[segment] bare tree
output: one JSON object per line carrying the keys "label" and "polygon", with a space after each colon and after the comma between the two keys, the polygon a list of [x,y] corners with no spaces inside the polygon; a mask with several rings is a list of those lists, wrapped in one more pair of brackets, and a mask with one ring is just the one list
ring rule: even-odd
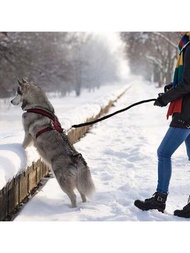
{"label": "bare tree", "polygon": [[98,87],[106,83],[116,81],[119,77],[119,73],[120,55],[110,49],[104,40],[101,40],[96,36],[91,33],[77,32],[11,32],[9,33],[0,33],[0,96],[6,96],[12,92],[18,77],[19,78],[24,77],[43,87],[44,91],[56,91],[63,95],[70,91],[75,90],[77,96],[79,96],[83,87]]}
{"label": "bare tree", "polygon": [[145,79],[156,82],[168,83],[171,82],[173,76],[174,63],[176,59],[177,55],[177,43],[179,38],[177,37],[176,33],[172,32],[136,32],[132,33],[121,33],[121,37],[126,43],[126,54],[129,59],[130,67],[132,73],[144,76]]}
{"label": "bare tree", "polygon": [[4,83],[4,86],[7,87],[14,83],[17,78],[23,76],[34,81],[39,83],[44,86],[45,89],[50,90],[54,90],[56,85],[59,85],[60,80],[67,80],[69,75],[69,68],[70,66],[67,60],[67,33],[38,33],[34,32],[30,33],[29,32],[25,33],[25,32],[18,33],[9,33],[5,39],[0,41],[0,52],[1,56],[0,61],[1,68],[0,69],[1,73],[0,78],[0,83]]}

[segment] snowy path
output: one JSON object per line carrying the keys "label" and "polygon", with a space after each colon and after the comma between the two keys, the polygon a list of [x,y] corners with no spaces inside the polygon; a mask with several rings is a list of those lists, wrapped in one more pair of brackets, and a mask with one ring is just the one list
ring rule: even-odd
{"label": "snowy path", "polygon": [[[96,187],[96,192],[92,200],[86,203],[81,203],[78,193],[78,208],[71,209],[68,197],[62,192],[54,178],[50,179],[44,187],[32,198],[15,219],[15,221],[122,221],[182,221],[186,220],[172,216],[174,210],[184,206],[190,193],[190,165],[187,160],[184,144],[181,146],[174,155],[173,160],[173,173],[171,181],[170,192],[167,203],[166,212],[163,214],[155,210],[146,212],[139,211],[134,205],[134,200],[138,198],[143,199],[150,196],[155,192],[157,180],[157,158],[156,154],[157,148],[168,127],[169,123],[165,117],[167,108],[163,108],[155,107],[151,102],[131,109],[95,125],[85,137],[79,142],[75,144],[76,149],[83,154],[90,168]],[[123,108],[135,102],[146,99],[157,97],[157,94],[162,90],[155,88],[153,84],[148,84],[138,81],[117,103],[109,113]]]}

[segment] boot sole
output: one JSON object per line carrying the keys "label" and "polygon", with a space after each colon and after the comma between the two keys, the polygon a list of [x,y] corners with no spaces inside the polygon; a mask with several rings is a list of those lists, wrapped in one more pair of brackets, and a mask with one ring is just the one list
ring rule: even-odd
{"label": "boot sole", "polygon": [[175,214],[174,212],[174,216],[176,216],[182,218],[190,218],[190,213],[186,214]]}
{"label": "boot sole", "polygon": [[164,213],[164,210],[166,209],[154,208],[148,208],[144,206],[144,203],[139,200],[136,200],[134,203],[135,206],[143,211],[154,210],[156,210],[160,212]]}

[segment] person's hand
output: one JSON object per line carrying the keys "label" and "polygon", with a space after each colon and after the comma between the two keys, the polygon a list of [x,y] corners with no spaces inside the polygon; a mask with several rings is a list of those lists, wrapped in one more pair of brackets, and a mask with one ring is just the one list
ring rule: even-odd
{"label": "person's hand", "polygon": [[166,85],[165,84],[164,91],[165,92],[166,92],[170,90],[173,86],[173,84],[171,83]]}
{"label": "person's hand", "polygon": [[155,106],[163,107],[167,105],[169,103],[165,103],[162,98],[163,93],[160,93],[158,97],[154,103],[154,107]]}

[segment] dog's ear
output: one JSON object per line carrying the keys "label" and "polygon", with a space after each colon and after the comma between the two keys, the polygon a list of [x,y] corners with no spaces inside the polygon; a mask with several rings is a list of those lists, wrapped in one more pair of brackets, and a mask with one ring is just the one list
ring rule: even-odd
{"label": "dog's ear", "polygon": [[27,80],[23,78],[22,77],[22,82],[19,78],[18,80],[17,78],[19,86],[23,87],[24,86],[29,83],[27,81]]}
{"label": "dog's ear", "polygon": [[18,79],[17,80],[19,85],[22,86],[23,83]]}
{"label": "dog's ear", "polygon": [[28,83],[26,79],[24,78],[22,78],[23,83]]}
{"label": "dog's ear", "polygon": [[17,78],[18,82],[18,86],[19,85],[21,89],[25,89],[24,88],[26,84],[21,81],[18,79]]}

